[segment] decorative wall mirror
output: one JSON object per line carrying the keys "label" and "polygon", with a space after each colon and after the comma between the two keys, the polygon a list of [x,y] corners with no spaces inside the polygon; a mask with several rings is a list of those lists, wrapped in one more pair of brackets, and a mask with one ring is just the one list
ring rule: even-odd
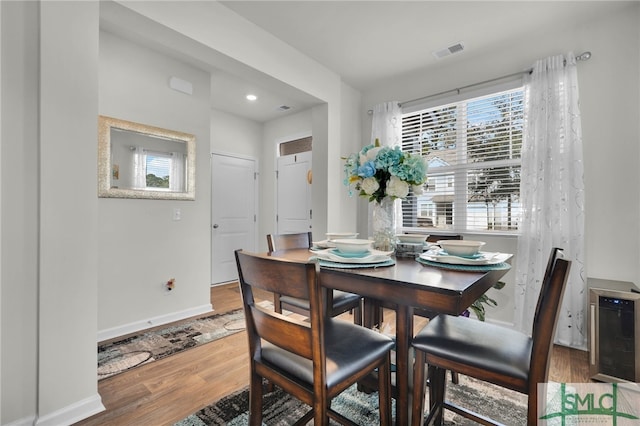
{"label": "decorative wall mirror", "polygon": [[99,115],[98,132],[98,197],[125,198],[191,200],[195,200],[195,139],[193,135]]}

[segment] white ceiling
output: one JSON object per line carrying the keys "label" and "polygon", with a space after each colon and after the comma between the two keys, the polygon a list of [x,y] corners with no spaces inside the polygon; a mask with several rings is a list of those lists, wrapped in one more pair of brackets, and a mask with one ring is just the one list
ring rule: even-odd
{"label": "white ceiling", "polygon": [[[340,75],[345,82],[357,90],[365,91],[382,80],[417,70],[465,61],[465,56],[497,51],[508,40],[539,34],[551,26],[590,19],[629,3],[609,1],[469,1],[388,0],[384,1],[307,1],[303,0],[273,1],[236,1],[220,1],[220,3]],[[304,110],[321,102],[317,99],[255,70],[230,73],[221,70],[230,68],[216,65],[224,60],[219,53],[208,51],[191,40],[132,14],[125,14],[123,8],[112,2],[101,2],[101,28],[113,32],[207,70],[212,74],[211,107],[259,122],[263,122]],[[466,47],[463,52],[437,60],[431,53],[462,41]],[[245,99],[247,93],[255,93],[259,100],[251,103]],[[282,105],[291,106],[289,111],[280,111]]]}
{"label": "white ceiling", "polygon": [[[496,51],[506,40],[539,34],[549,27],[589,19],[624,4],[623,2],[594,1],[421,1],[221,1],[225,6],[342,76],[343,80],[352,87],[364,91],[380,80],[412,71],[437,66],[443,62],[460,61],[467,53],[480,54],[484,51]],[[431,53],[447,47],[463,41],[465,48],[463,52],[437,60]]]}

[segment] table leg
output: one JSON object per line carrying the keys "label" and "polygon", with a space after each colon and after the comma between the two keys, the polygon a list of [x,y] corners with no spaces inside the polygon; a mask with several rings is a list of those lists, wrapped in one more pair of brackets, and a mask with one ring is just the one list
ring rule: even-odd
{"label": "table leg", "polygon": [[412,391],[410,384],[412,380],[413,372],[413,365],[412,352],[410,349],[411,340],[413,336],[413,307],[398,305],[396,312],[396,379],[397,393],[398,397],[396,403],[396,425],[408,425],[411,423]]}
{"label": "table leg", "polygon": [[[376,328],[379,329],[381,325],[380,311],[381,309],[380,302],[375,299],[364,297],[363,320],[363,326],[372,329]],[[358,382],[357,387],[358,391],[367,393],[371,393],[377,391],[377,379],[374,381],[370,380],[366,380]]]}
{"label": "table leg", "polygon": [[374,299],[368,298],[364,298],[363,321],[363,325],[368,328],[380,328],[382,324],[381,323],[380,313],[381,305],[379,301]]}

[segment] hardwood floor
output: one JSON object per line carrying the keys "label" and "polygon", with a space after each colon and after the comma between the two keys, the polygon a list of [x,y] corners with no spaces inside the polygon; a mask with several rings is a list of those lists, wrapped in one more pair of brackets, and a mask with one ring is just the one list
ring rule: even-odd
{"label": "hardwood floor", "polygon": [[[98,383],[98,389],[107,410],[75,424],[82,426],[105,425],[171,425],[228,394],[248,385],[248,363],[246,335],[240,332],[207,344],[199,346],[103,380]],[[588,354],[582,351],[556,346],[553,352],[549,376],[550,380],[560,382],[588,382]],[[229,284],[211,288],[211,300],[216,312],[221,313],[242,307],[237,284]],[[385,323],[393,323],[393,312],[385,312]],[[424,319],[416,317],[416,330],[422,326]],[[270,294],[265,293],[261,296],[267,300],[272,300]]]}

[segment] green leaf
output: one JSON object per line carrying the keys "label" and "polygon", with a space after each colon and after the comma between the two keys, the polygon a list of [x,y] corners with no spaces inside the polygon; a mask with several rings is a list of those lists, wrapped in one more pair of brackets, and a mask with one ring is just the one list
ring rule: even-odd
{"label": "green leaf", "polygon": [[501,281],[499,281],[494,284],[493,287],[494,288],[499,290],[505,287],[506,283]]}
{"label": "green leaf", "polygon": [[[480,321],[485,321],[486,317],[486,311],[484,305],[498,306],[496,299],[490,298],[486,293],[482,295],[469,307]],[[492,287],[499,290],[505,287],[506,283],[499,281]]]}

